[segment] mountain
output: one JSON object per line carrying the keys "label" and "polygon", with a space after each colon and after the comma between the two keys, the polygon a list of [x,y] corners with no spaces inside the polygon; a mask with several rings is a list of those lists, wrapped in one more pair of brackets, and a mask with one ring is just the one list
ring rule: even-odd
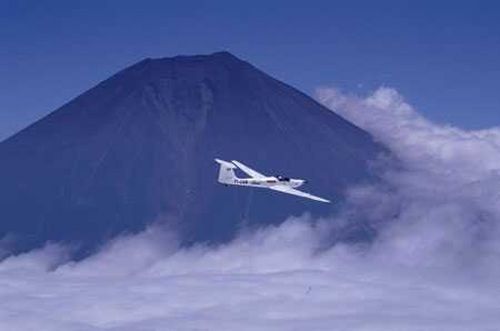
{"label": "mountain", "polygon": [[108,239],[121,233],[141,231],[148,223],[165,222],[180,232],[182,242],[223,242],[233,237],[243,221],[250,225],[281,223],[288,216],[310,212],[316,215],[327,215],[337,207],[265,190],[225,187],[216,182],[218,168],[213,158],[236,159],[267,174],[283,174],[309,180],[303,190],[338,201],[346,186],[371,178],[369,163],[382,149],[368,134],[295,89],[273,78],[227,52],[221,52],[208,55],[146,59],[121,71],[0,144],[0,237],[9,238],[12,250],[23,250],[38,246],[48,240],[78,243],[83,251],[88,252]]}

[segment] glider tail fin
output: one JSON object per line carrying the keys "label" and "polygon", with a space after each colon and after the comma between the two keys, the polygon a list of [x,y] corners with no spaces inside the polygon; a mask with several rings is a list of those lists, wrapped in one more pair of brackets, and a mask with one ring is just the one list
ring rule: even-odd
{"label": "glider tail fin", "polygon": [[218,179],[219,182],[225,184],[234,184],[234,180],[237,178],[234,171],[237,168],[233,163],[225,161],[219,159],[215,159],[216,162],[220,164]]}

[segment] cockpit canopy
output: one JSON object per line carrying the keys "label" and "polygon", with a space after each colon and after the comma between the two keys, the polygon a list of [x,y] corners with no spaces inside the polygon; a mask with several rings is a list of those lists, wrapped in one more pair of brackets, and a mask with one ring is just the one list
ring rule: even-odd
{"label": "cockpit canopy", "polygon": [[289,182],[290,180],[290,178],[289,177],[285,177],[280,175],[277,175],[276,178],[280,181],[285,182]]}

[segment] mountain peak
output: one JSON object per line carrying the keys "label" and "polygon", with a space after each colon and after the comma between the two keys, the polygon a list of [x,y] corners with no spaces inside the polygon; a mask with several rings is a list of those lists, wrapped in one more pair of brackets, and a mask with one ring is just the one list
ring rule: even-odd
{"label": "mountain peak", "polygon": [[152,58],[146,58],[121,71],[110,79],[111,81],[118,80],[133,81],[137,83],[142,82],[146,84],[158,81],[181,78],[184,80],[198,81],[203,80],[235,78],[239,76],[243,78],[253,71],[253,76],[256,77],[256,73],[262,73],[247,62],[240,59],[227,51],[222,51],[210,54],[202,55],[180,55],[172,57]]}
{"label": "mountain peak", "polygon": [[223,63],[221,62],[243,63],[247,63],[237,57],[231,53],[227,51],[221,51],[208,54],[186,55],[178,55],[171,57],[149,58],[145,58],[132,66],[142,65],[159,64],[174,64],[199,63],[216,62]]}
{"label": "mountain peak", "polygon": [[212,53],[208,54],[186,55],[179,55],[171,57],[165,57],[156,59],[159,60],[170,60],[174,59],[181,60],[209,60],[220,59],[233,60],[237,60],[241,61],[240,59],[231,53],[227,51],[219,51]]}

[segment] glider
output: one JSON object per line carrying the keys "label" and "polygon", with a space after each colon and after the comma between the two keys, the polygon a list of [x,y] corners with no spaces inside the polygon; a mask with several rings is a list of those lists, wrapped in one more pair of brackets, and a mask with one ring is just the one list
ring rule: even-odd
{"label": "glider", "polygon": [[[218,159],[214,160],[220,165],[218,178],[218,182],[227,185],[233,185],[266,188],[280,192],[294,195],[322,202],[329,203],[329,200],[295,189],[306,183],[308,181],[301,179],[295,179],[282,176],[267,176],[258,172],[239,162],[234,160],[230,162]],[[249,176],[248,178],[238,178],[233,170],[238,168]]]}

